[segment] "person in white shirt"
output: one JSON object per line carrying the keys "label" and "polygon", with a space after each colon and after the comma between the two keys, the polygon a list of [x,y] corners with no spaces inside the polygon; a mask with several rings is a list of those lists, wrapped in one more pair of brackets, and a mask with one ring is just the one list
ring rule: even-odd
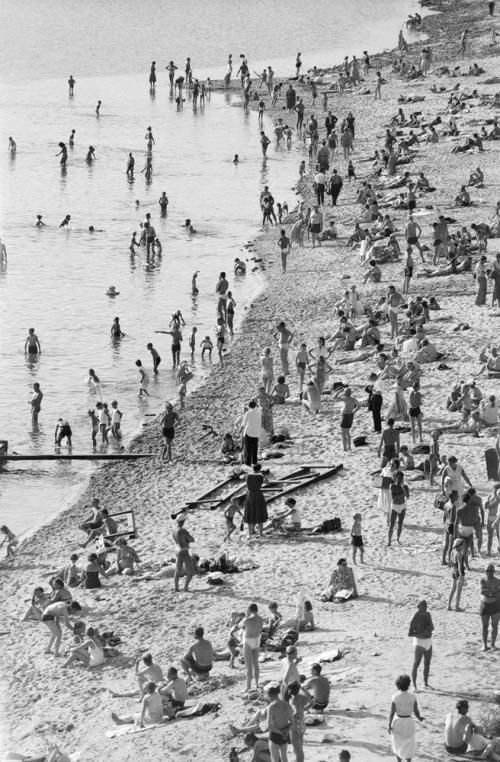
{"label": "person in white shirt", "polygon": [[242,425],[243,439],[244,448],[243,453],[244,461],[247,466],[251,466],[257,463],[258,459],[258,449],[259,437],[261,432],[262,422],[262,413],[261,409],[257,407],[255,400],[251,400],[248,405],[248,408],[244,415]]}
{"label": "person in white shirt", "polygon": [[318,205],[324,205],[324,201],[326,182],[326,176],[322,171],[318,171],[314,177],[314,181]]}

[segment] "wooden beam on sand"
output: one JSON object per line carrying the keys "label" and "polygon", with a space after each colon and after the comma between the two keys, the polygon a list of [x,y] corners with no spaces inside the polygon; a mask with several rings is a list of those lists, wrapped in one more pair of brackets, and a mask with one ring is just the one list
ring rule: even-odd
{"label": "wooden beam on sand", "polygon": [[336,474],[343,468],[343,464],[338,464],[325,470],[320,473],[312,474],[309,478],[305,477],[301,484],[299,483],[285,489],[278,493],[266,498],[266,503],[269,504],[297,490],[319,482]]}
{"label": "wooden beam on sand", "polygon": [[92,454],[50,454],[28,455],[0,455],[0,467],[4,462],[35,461],[82,460],[88,461],[97,460],[107,460],[111,461],[118,460],[132,460],[155,457],[154,453],[148,454],[117,453],[115,454]]}

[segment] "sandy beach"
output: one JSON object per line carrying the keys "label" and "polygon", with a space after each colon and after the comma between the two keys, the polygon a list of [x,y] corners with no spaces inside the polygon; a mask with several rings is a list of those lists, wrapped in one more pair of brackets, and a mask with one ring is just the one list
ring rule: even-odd
{"label": "sandy beach", "polygon": [[[43,654],[48,633],[42,623],[20,622],[36,584],[47,587],[51,570],[61,568],[74,551],[84,558],[78,526],[96,496],[112,513],[134,507],[138,538],[132,542],[141,559],[141,571],[156,570],[175,555],[171,514],[230,474],[219,458],[222,433],[235,430],[245,404],[258,389],[262,348],[272,346],[276,370],[280,356],[273,334],[280,319],[294,332],[291,361],[302,341],[315,348],[318,336],[332,336],[339,327],[335,305],[354,284],[364,305],[375,307],[391,283],[401,290],[404,260],[382,265],[382,282],[363,284],[364,272],[357,249],[345,246],[360,208],[355,195],[372,163],[361,161],[383,146],[385,129],[401,104],[406,114],[418,109],[430,120],[440,113],[445,123],[447,98],[456,83],[483,96],[496,94],[499,85],[483,83],[500,73],[499,45],[492,46],[487,2],[436,2],[437,14],[423,19],[433,53],[433,73],[409,83],[390,71],[393,55],[373,56],[368,95],[349,93],[331,98],[331,108],[340,120],[351,110],[357,118],[353,159],[358,179],[349,185],[340,148],[329,167],[338,167],[345,181],[337,209],[325,206],[325,224],[334,217],[340,238],[315,249],[292,247],[286,275],[282,275],[277,244],[279,226],[266,231],[243,252],[251,268],[253,258],[264,260],[268,286],[248,309],[244,324],[227,352],[224,367],[215,369],[206,383],[189,396],[176,433],[173,465],[160,461],[161,439],[158,420],[152,420],[130,448],[132,452],[151,453],[151,459],[100,467],[82,498],[22,544],[13,563],[2,563],[1,749],[41,754],[46,737],[83,762],[154,759],[219,761],[244,744],[230,735],[228,723],[242,724],[264,698],[246,699],[244,666],[231,670],[225,660],[216,663],[209,682],[193,685],[189,702],[203,701],[220,704],[220,710],[200,718],[178,720],[144,732],[107,737],[114,726],[110,714],[136,711],[135,699],[112,698],[109,692],[133,689],[133,664],[143,650],[150,650],[162,668],[177,664],[192,641],[193,628],[201,623],[216,649],[226,647],[229,614],[256,602],[263,611],[275,600],[286,619],[294,614],[298,594],[304,593],[312,600],[317,630],[301,634],[297,646],[305,668],[325,650],[340,649],[344,656],[322,669],[333,685],[324,723],[305,732],[306,762],[335,760],[341,748],[350,750],[353,761],[366,762],[392,758],[387,722],[395,677],[412,669],[413,644],[407,630],[419,600],[426,598],[435,626],[430,686],[417,695],[424,722],[417,729],[417,760],[444,760],[443,719],[461,696],[469,698],[474,721],[494,706],[494,692],[499,690],[500,651],[481,652],[479,581],[484,574],[485,558],[472,559],[462,598],[463,612],[447,611],[451,572],[441,564],[442,515],[434,506],[435,489],[425,481],[409,481],[410,497],[401,545],[387,546],[387,530],[370,474],[378,468],[377,439],[366,405],[356,414],[352,436],[366,435],[368,445],[343,453],[339,421],[342,402],[324,394],[320,415],[308,415],[298,402],[298,379],[294,368],[288,380],[293,403],[273,407],[275,429],[286,426],[292,439],[284,458],[264,463],[278,476],[302,464],[344,465],[339,474],[296,494],[306,528],[338,515],[344,528],[339,534],[287,537],[277,534],[250,542],[239,531],[225,544],[223,512],[202,507],[190,512],[185,526],[195,536],[194,552],[207,559],[223,551],[257,568],[225,577],[222,586],[209,586],[203,575],[194,579],[189,593],[174,593],[171,580],[138,583],[114,575],[99,590],[76,591],[75,598],[90,609],[85,621],[120,636],[119,654],[92,671]],[[476,283],[469,272],[445,277],[411,279],[410,295],[435,296],[441,308],[426,326],[426,333],[444,356],[448,369],[438,370],[438,362],[422,365],[424,442],[430,442],[430,431],[459,421],[460,415],[447,412],[445,402],[452,385],[478,373],[480,348],[499,339],[500,311],[474,305]],[[498,113],[478,97],[457,118],[460,138],[443,137],[437,144],[421,143],[408,170],[416,177],[422,170],[437,190],[418,205],[429,214],[419,217],[428,265],[432,255],[432,224],[441,213],[457,219],[451,230],[492,219],[500,193],[499,141],[486,141],[484,153],[451,154],[451,148]],[[339,557],[349,557],[351,516],[358,511],[364,516],[365,564],[354,567],[360,598],[341,605],[319,601]],[[456,455],[482,498],[490,492],[483,451],[494,444],[499,431],[486,428],[480,438],[448,430],[441,436],[441,454]],[[334,365],[330,381],[348,383],[358,401],[367,402],[365,389],[374,361]],[[453,208],[453,199],[477,165],[485,172],[484,188],[471,189],[474,207]],[[484,75],[455,78],[433,74],[442,64],[467,70],[474,61],[484,68]],[[262,682],[279,678],[282,661],[274,654],[262,663]],[[389,209],[403,249],[407,211]],[[477,381],[485,397],[500,394],[499,381],[482,376]],[[461,31],[470,28],[470,46],[464,61],[456,61]],[[387,82],[380,101],[373,100],[374,75],[379,66]],[[308,206],[313,200],[311,171],[297,189]],[[397,103],[400,94],[425,96],[415,106]],[[499,239],[488,240],[488,261],[500,250]],[[418,64],[422,43],[411,45],[408,58]],[[297,86],[297,94],[310,104],[310,88]],[[390,346],[388,323],[382,325],[382,341]],[[320,85],[317,112],[323,134]],[[281,99],[273,115],[286,117]],[[415,252],[415,274],[424,272]],[[384,394],[383,415],[393,399]],[[401,441],[411,447],[411,435],[405,432]],[[295,190],[290,190],[288,205],[293,210]],[[346,358],[350,353],[339,351],[332,360]],[[453,330],[466,321],[469,330]],[[205,436],[210,425],[218,436]],[[493,561],[500,563],[495,542]],[[430,92],[434,84],[445,92]]]}

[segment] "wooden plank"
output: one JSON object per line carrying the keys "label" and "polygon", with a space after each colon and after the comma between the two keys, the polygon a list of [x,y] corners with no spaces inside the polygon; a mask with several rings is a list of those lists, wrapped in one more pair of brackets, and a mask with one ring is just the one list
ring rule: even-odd
{"label": "wooden plank", "polygon": [[117,453],[115,454],[66,454],[14,455],[0,456],[0,465],[5,462],[34,461],[47,461],[70,460],[134,460],[144,458],[156,457],[154,453],[148,454]]}
{"label": "wooden plank", "polygon": [[301,484],[294,485],[287,488],[276,494],[266,498],[266,504],[269,504],[297,490],[315,483],[317,483],[337,473],[343,468],[343,463],[329,468],[330,469],[320,473],[314,474],[308,478],[305,478]]}

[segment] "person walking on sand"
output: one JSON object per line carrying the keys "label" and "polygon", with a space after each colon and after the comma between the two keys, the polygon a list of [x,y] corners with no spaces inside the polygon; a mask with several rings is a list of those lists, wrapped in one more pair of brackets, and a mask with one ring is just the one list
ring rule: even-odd
{"label": "person walking on sand", "polygon": [[422,233],[422,230],[420,226],[413,218],[412,214],[410,213],[408,221],[405,228],[405,235],[408,248],[415,245],[419,251],[421,258],[422,262],[426,261],[425,260],[423,252],[422,247],[419,240]]}
{"label": "person walking on sand", "polygon": [[413,637],[414,647],[414,659],[411,676],[414,689],[417,690],[417,675],[418,669],[423,658],[424,662],[423,671],[424,683],[425,687],[429,687],[429,682],[430,667],[432,656],[432,635],[434,628],[432,618],[427,609],[427,602],[423,600],[417,604],[417,610],[410,623],[408,636]]}
{"label": "person walking on sand", "polygon": [[172,444],[175,434],[175,426],[179,419],[178,415],[174,410],[172,404],[169,402],[165,402],[165,410],[160,419],[160,423],[162,430],[162,435],[164,439],[164,446],[162,452],[161,458],[165,460],[165,455],[171,463],[172,459]]}
{"label": "person walking on sand", "polygon": [[416,697],[408,690],[411,684],[411,679],[409,675],[400,675],[395,682],[398,692],[392,696],[388,727],[388,731],[391,736],[392,749],[398,762],[402,762],[403,759],[410,762],[416,753],[415,738],[415,728],[413,718],[413,713],[421,723],[424,719],[420,713]]}
{"label": "person walking on sand", "polygon": [[289,347],[293,339],[294,334],[287,329],[284,321],[280,321],[277,326],[277,331],[273,336],[278,339],[278,343],[280,354],[280,358],[283,375],[287,376],[289,373],[288,355]]}
{"label": "person walking on sand", "polygon": [[456,594],[455,607],[455,611],[464,611],[460,607],[460,601],[465,578],[466,550],[466,544],[464,538],[456,538],[453,543],[450,559],[450,567],[452,575],[452,587],[450,591],[448,602],[448,610],[452,610],[452,602]]}
{"label": "person walking on sand", "polygon": [[411,279],[413,275],[414,263],[412,256],[412,250],[411,246],[408,246],[404,262],[404,268],[403,273],[404,275],[402,293],[403,295],[407,295],[409,292]]}
{"label": "person walking on sand", "polygon": [[319,207],[315,205],[309,219],[309,229],[311,233],[312,245],[314,249],[317,241],[319,246],[321,247],[321,243],[320,234],[323,228],[323,214],[319,211]]}
{"label": "person walking on sand", "polygon": [[195,569],[193,561],[189,551],[190,544],[194,543],[194,537],[185,529],[184,524],[186,518],[184,514],[177,515],[177,529],[172,533],[176,548],[176,564],[174,576],[174,591],[179,593],[179,580],[184,569],[185,574],[184,587],[184,591],[187,592],[192,578],[195,574]]}
{"label": "person walking on sand", "polygon": [[393,459],[399,457],[400,443],[400,435],[399,431],[394,429],[395,420],[392,418],[387,419],[387,427],[382,432],[378,448],[378,457],[380,457],[383,446],[381,466],[381,470]]}
{"label": "person walking on sand", "polygon": [[271,355],[271,347],[266,347],[261,357],[261,382],[265,389],[266,393],[270,394],[273,384],[274,378],[273,359]]}
{"label": "person walking on sand", "polygon": [[240,624],[240,628],[243,632],[242,642],[243,644],[245,665],[246,669],[246,690],[250,691],[253,677],[255,680],[255,686],[258,691],[259,687],[259,656],[262,631],[264,626],[264,621],[258,613],[258,607],[256,603],[251,603],[248,608],[246,616]]}
{"label": "person walking on sand", "polygon": [[41,409],[41,405],[43,397],[43,394],[40,388],[40,384],[36,382],[33,385],[33,393],[30,401],[31,409],[31,415],[33,427],[38,425],[38,416]]}
{"label": "person walking on sand", "polygon": [[280,230],[280,238],[278,239],[277,246],[279,247],[281,255],[282,273],[286,275],[287,263],[287,258],[291,248],[291,243],[289,238],[288,238],[284,229]]}
{"label": "person walking on sand", "polygon": [[470,34],[467,28],[462,32],[460,39],[459,53],[462,57],[466,57],[465,56],[469,42],[469,38]]}
{"label": "person walking on sand", "polygon": [[374,97],[375,100],[380,99],[381,99],[381,87],[383,83],[383,79],[380,71],[377,71],[376,74]]}

